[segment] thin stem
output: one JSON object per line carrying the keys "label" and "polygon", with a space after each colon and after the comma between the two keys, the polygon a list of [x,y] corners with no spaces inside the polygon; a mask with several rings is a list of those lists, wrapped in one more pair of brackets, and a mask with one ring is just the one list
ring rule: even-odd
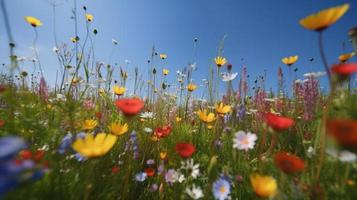
{"label": "thin stem", "polygon": [[330,86],[331,86],[331,75],[329,67],[327,61],[324,51],[323,46],[323,32],[321,31],[319,32],[318,33],[318,42],[320,55],[324,65],[326,73],[327,73],[328,78]]}
{"label": "thin stem", "polygon": [[37,46],[36,43],[37,45],[38,33],[36,27],[34,27],[35,37],[33,42],[33,46],[36,59],[37,59],[38,65],[40,69],[41,76],[44,77],[43,74],[42,66],[41,65],[37,50]]}

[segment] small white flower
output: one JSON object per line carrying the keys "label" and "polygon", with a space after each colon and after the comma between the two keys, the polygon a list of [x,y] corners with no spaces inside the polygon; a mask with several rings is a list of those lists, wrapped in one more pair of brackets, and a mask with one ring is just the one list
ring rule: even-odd
{"label": "small white flower", "polygon": [[255,142],[257,139],[257,138],[256,134],[249,132],[245,133],[244,131],[239,131],[235,134],[235,138],[233,138],[233,148],[235,148],[239,150],[243,150],[247,151],[254,148]]}
{"label": "small white flower", "polygon": [[154,117],[154,113],[152,112],[143,112],[142,114],[141,112],[140,118],[149,119],[153,119]]}
{"label": "small white flower", "polygon": [[152,133],[153,131],[151,128],[147,127],[146,127],[143,129],[145,133]]}
{"label": "small white flower", "polygon": [[199,199],[203,197],[204,196],[203,193],[202,189],[200,187],[196,187],[194,184],[191,188],[187,187],[185,190],[186,194],[187,194],[193,199]]}
{"label": "small white flower", "polygon": [[55,45],[52,49],[52,50],[54,53],[58,53],[59,51],[59,50]]}
{"label": "small white flower", "polygon": [[193,179],[195,179],[199,176],[200,172],[199,168],[199,164],[194,164],[193,158],[188,160],[185,161],[187,162],[181,161],[181,169],[183,169],[189,172]]}
{"label": "small white flower", "polygon": [[166,172],[165,177],[165,181],[170,184],[172,184],[176,182],[182,183],[185,179],[184,175],[180,173],[173,169],[170,169]]}
{"label": "small white flower", "polygon": [[222,78],[222,81],[226,82],[231,81],[235,79],[237,77],[238,73],[229,73],[225,72],[221,74]]}
{"label": "small white flower", "polygon": [[335,149],[326,149],[326,153],[335,158],[337,158],[342,162],[356,162],[357,160],[357,155],[349,151],[345,150],[339,151]]}
{"label": "small white flower", "polygon": [[316,78],[326,75],[326,72],[309,72],[311,73],[306,73],[303,75],[305,78],[314,77]]}

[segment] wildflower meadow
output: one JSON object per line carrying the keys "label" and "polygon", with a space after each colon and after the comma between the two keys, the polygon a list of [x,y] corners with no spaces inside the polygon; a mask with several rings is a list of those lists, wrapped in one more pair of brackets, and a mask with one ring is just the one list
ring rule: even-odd
{"label": "wildflower meadow", "polygon": [[[1,0],[1,17],[0,42],[3,46],[0,75],[0,199],[219,199],[297,199],[326,199],[357,200],[357,90],[356,77],[357,27],[348,27],[348,31],[338,29],[350,15],[357,12],[357,1],[337,3],[329,7],[314,5],[315,12],[300,11],[305,15],[280,21],[279,26],[295,27],[313,38],[306,49],[296,46],[296,51],[287,51],[273,58],[280,64],[266,69],[250,66],[250,61],[228,53],[226,47],[233,35],[223,35],[213,39],[208,31],[191,37],[186,51],[190,57],[184,66],[179,66],[170,60],[174,55],[157,45],[135,51],[145,52],[146,58],[142,66],[115,53],[125,39],[106,38],[109,44],[106,48],[99,48],[97,37],[110,31],[110,27],[102,28],[101,15],[110,15],[114,13],[99,13],[84,0],[44,1],[43,8],[50,16],[44,20],[35,13],[15,9],[10,0]],[[202,57],[201,39],[218,41],[211,51],[211,57]],[[23,56],[25,52],[19,50],[24,37],[31,41],[30,56]],[[330,53],[329,43],[343,43],[344,50],[338,54]],[[307,68],[301,62],[313,63],[319,70],[301,74],[299,70]],[[346,41],[340,41],[329,35],[329,31],[345,34]],[[52,49],[46,49],[40,44],[43,37],[51,41]],[[56,15],[65,16],[70,20],[70,26],[61,26],[62,19]],[[253,48],[264,48],[272,55],[276,53],[275,48],[262,45]],[[18,19],[26,33],[15,33],[21,30],[12,23]],[[138,39],[148,37],[150,30],[140,30]],[[309,48],[316,49],[316,56],[305,55]],[[70,32],[72,36],[64,39],[60,31]],[[53,58],[54,65],[46,64],[50,54]],[[276,40],[275,45],[290,46]],[[40,1],[29,0],[35,7]],[[99,56],[104,53],[108,56],[105,60]],[[218,9],[210,15],[220,15]],[[42,34],[47,29],[53,34]],[[208,59],[208,65],[199,64]],[[117,24],[114,17],[109,23]],[[263,20],[259,23],[276,23]],[[122,1],[114,1],[119,7]],[[202,9],[207,2],[201,1]],[[170,31],[163,27],[160,32]],[[290,40],[299,40],[297,35]],[[241,51],[252,51],[247,47]],[[253,22],[256,18],[244,20]],[[104,0],[102,7],[108,6]],[[180,32],[183,26],[174,31]]]}

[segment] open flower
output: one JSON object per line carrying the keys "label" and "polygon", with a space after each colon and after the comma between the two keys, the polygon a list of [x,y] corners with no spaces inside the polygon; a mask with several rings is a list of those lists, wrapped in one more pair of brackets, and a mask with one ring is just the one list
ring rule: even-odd
{"label": "open flower", "polygon": [[161,127],[159,127],[155,129],[154,133],[154,137],[156,137],[158,139],[166,137],[170,134],[172,130],[171,126],[167,125]]}
{"label": "open flower", "polygon": [[167,58],[167,54],[160,54],[159,57],[163,60]]}
{"label": "open flower", "polygon": [[299,172],[305,169],[305,164],[303,160],[297,156],[291,154],[286,152],[279,152],[281,153],[277,153],[274,158],[275,164],[284,172],[288,174],[293,173]]}
{"label": "open flower", "polygon": [[79,138],[72,144],[72,148],[83,156],[88,158],[95,157],[99,157],[104,155],[112,148],[115,143],[117,139],[117,137],[113,135],[102,133],[98,133],[95,137],[91,134],[86,134],[84,138],[85,139]]}
{"label": "open flower", "polygon": [[195,146],[189,143],[177,143],[175,149],[178,154],[183,158],[188,158],[192,156],[192,155],[196,150]]}
{"label": "open flower", "polygon": [[197,89],[197,85],[196,85],[192,83],[191,83],[187,85],[187,89],[190,93],[191,92]]}
{"label": "open flower", "polygon": [[187,187],[185,190],[185,193],[191,197],[191,198],[196,200],[197,199],[203,198],[204,197],[202,189],[200,187],[196,187],[194,184],[191,188]]}
{"label": "open flower", "polygon": [[345,4],[343,5],[334,7],[323,10],[315,14],[313,14],[307,17],[300,20],[300,24],[305,28],[311,30],[318,31],[322,31],[339,20],[347,11],[349,8],[349,4]]}
{"label": "open flower", "polygon": [[281,61],[285,64],[289,66],[290,66],[297,62],[298,58],[298,57],[296,54],[295,56],[291,56],[282,58],[282,59]]}
{"label": "open flower", "polygon": [[244,131],[238,131],[233,139],[233,148],[237,148],[236,149],[248,151],[249,149],[253,149],[255,144],[255,142],[257,139],[257,138],[256,134],[248,132],[249,133],[245,133]]}
{"label": "open flower", "polygon": [[128,131],[128,125],[127,123],[123,124],[122,124],[119,122],[115,122],[111,123],[108,127],[108,128],[111,134],[115,135],[117,136],[122,135]]}
{"label": "open flower", "polygon": [[356,73],[357,71],[357,63],[341,63],[343,64],[339,64],[333,65],[331,69],[332,73],[333,73],[341,75],[349,75],[353,73]]}
{"label": "open flower", "polygon": [[210,112],[209,114],[208,112],[205,108],[205,110],[201,110],[197,111],[197,114],[201,121],[205,123],[210,123],[214,121],[216,119],[215,114]]}
{"label": "open flower", "polygon": [[218,66],[216,67],[221,67],[227,63],[227,62],[226,58],[220,56],[216,56],[218,57],[214,58],[215,64]]}
{"label": "open flower", "polygon": [[265,116],[265,121],[267,124],[269,126],[275,130],[276,131],[281,131],[285,130],[289,128],[294,124],[294,120],[293,120],[289,118],[280,116],[276,114],[270,113],[266,113]]}
{"label": "open flower", "polygon": [[277,191],[277,183],[275,179],[273,177],[269,176],[264,176],[257,174],[252,174],[254,175],[250,175],[250,179],[253,190],[258,196],[263,197],[274,197]]}
{"label": "open flower", "polygon": [[90,119],[88,120],[84,120],[82,124],[82,129],[85,131],[90,131],[94,129],[97,125],[98,124],[97,120]]}
{"label": "open flower", "polygon": [[88,22],[92,22],[93,20],[93,15],[91,14],[87,14],[89,13],[85,14],[86,19]]}
{"label": "open flower", "polygon": [[126,88],[124,87],[114,86],[113,89],[114,93],[119,96],[123,95],[126,91]]}
{"label": "open flower", "polygon": [[235,79],[237,77],[238,73],[228,73],[224,72],[226,73],[222,73],[221,77],[222,75],[222,81],[226,82],[231,81]]}
{"label": "open flower", "polygon": [[144,103],[141,99],[137,98],[122,98],[124,99],[120,99],[116,100],[115,104],[117,107],[117,108],[121,110],[125,115],[130,116],[138,114],[144,107]]}
{"label": "open flower", "polygon": [[342,54],[338,57],[338,58],[341,63],[343,63],[347,61],[355,55],[355,52],[350,53]]}
{"label": "open flower", "polygon": [[169,74],[169,70],[167,69],[163,69],[163,75],[165,75],[165,76]]}
{"label": "open flower", "polygon": [[344,147],[349,148],[356,148],[357,146],[357,120],[349,119],[332,119],[327,121],[327,130],[330,135],[335,139],[338,144]]}
{"label": "open flower", "polygon": [[215,199],[222,200],[227,199],[230,192],[231,187],[230,183],[226,178],[222,177],[221,177],[213,183],[213,189],[212,187],[213,194],[215,198]]}
{"label": "open flower", "polygon": [[227,105],[224,105],[222,101],[221,103],[217,104],[216,103],[215,109],[218,114],[222,116],[223,115],[227,114],[227,113],[231,112],[231,106]]}
{"label": "open flower", "polygon": [[31,25],[31,26],[35,27],[42,26],[42,22],[38,19],[34,17],[30,16],[26,16],[25,18],[24,16],[25,21]]}

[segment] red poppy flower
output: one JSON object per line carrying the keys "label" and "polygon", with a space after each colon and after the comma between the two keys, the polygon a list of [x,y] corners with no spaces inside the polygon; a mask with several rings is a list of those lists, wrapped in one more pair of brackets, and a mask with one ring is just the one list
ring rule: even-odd
{"label": "red poppy flower", "polygon": [[124,114],[129,116],[138,114],[143,108],[144,107],[144,103],[141,99],[137,98],[122,98],[124,99],[120,99],[116,100],[115,105],[116,103],[117,108],[121,110]]}
{"label": "red poppy flower", "polygon": [[155,169],[151,168],[147,168],[144,170],[148,177],[153,177],[155,174]]}
{"label": "red poppy flower", "polygon": [[291,154],[286,152],[279,152],[281,153],[277,153],[274,158],[275,164],[284,172],[288,174],[302,171],[305,167],[305,165],[304,161],[297,156]]}
{"label": "red poppy flower", "polygon": [[37,162],[38,162],[42,160],[45,154],[45,151],[43,150],[38,150],[34,153],[33,160]]}
{"label": "red poppy flower", "polygon": [[332,119],[327,121],[327,128],[328,132],[341,146],[348,147],[357,147],[357,120],[349,119]]}
{"label": "red poppy flower", "polygon": [[20,158],[24,160],[31,159],[32,157],[32,152],[29,150],[22,150],[19,154]]}
{"label": "red poppy flower", "polygon": [[4,126],[5,125],[5,121],[1,119],[0,120],[0,127]]}
{"label": "red poppy flower", "polygon": [[114,168],[113,166],[111,170],[112,174],[116,174],[119,173],[120,169],[118,166],[114,166]]}
{"label": "red poppy flower", "polygon": [[357,63],[342,63],[340,64],[336,64],[332,66],[331,71],[336,74],[345,75],[349,75],[353,73],[357,72]]}
{"label": "red poppy flower", "polygon": [[183,158],[188,158],[192,156],[192,155],[196,150],[195,146],[189,143],[177,143],[175,149],[178,154]]}
{"label": "red poppy flower", "polygon": [[272,113],[266,113],[265,116],[265,121],[268,125],[269,126],[273,128],[274,130],[278,131],[282,131],[289,128],[290,127],[294,124],[294,120],[289,118],[280,116]]}
{"label": "red poppy flower", "polygon": [[167,136],[171,133],[172,129],[169,125],[166,125],[155,129],[154,134],[155,137],[159,138],[163,138]]}

